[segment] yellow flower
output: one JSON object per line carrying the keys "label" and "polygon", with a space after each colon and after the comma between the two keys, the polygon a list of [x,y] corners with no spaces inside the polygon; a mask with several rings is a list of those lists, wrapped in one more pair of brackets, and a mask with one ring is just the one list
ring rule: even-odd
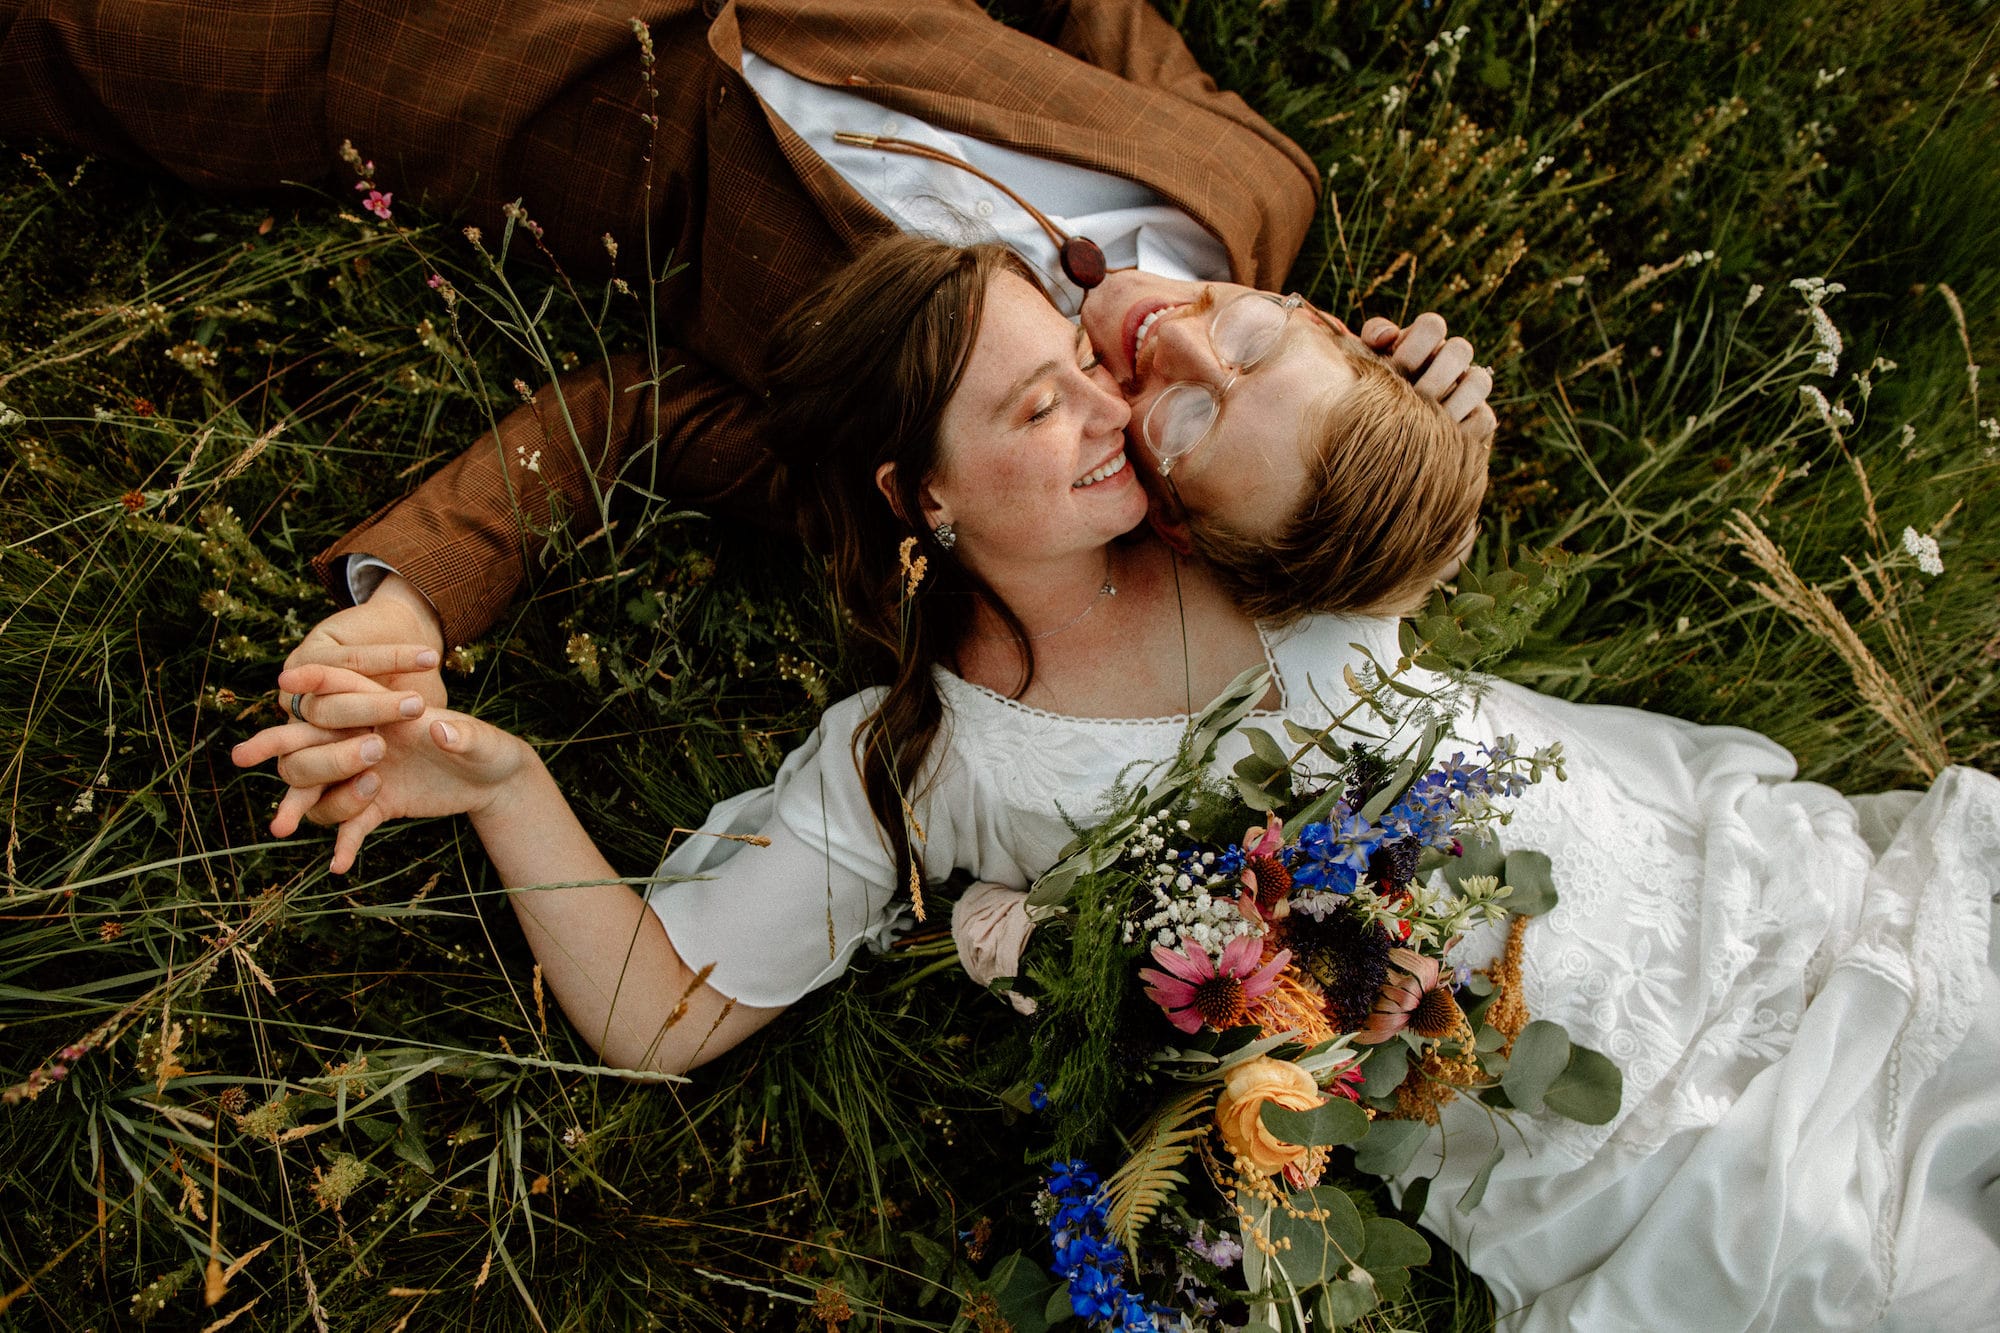
{"label": "yellow flower", "polygon": [[1279,1140],[1261,1122],[1261,1110],[1266,1101],[1286,1109],[1303,1110],[1318,1106],[1323,1099],[1312,1076],[1294,1063],[1264,1056],[1241,1063],[1228,1073],[1216,1110],[1216,1122],[1224,1142],[1236,1157],[1239,1170],[1266,1176],[1305,1162],[1309,1149]]}

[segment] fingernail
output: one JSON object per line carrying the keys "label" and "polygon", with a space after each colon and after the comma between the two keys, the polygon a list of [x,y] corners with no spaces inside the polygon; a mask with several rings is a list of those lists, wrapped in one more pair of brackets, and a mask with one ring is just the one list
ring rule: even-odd
{"label": "fingernail", "polygon": [[434,650],[425,649],[418,653],[415,660],[418,667],[426,669],[436,667],[440,661],[440,655]]}
{"label": "fingernail", "polygon": [[360,753],[364,762],[372,764],[381,760],[386,751],[385,743],[378,737],[369,737],[362,742]]}
{"label": "fingernail", "polygon": [[456,727],[446,721],[439,724],[444,744],[456,746],[459,740],[459,734]]}
{"label": "fingernail", "polygon": [[356,785],[357,792],[364,797],[372,797],[380,787],[380,780],[378,775],[370,773],[362,776],[358,781]]}
{"label": "fingernail", "polygon": [[421,697],[413,696],[403,700],[398,708],[404,718],[415,718],[423,712],[424,702]]}

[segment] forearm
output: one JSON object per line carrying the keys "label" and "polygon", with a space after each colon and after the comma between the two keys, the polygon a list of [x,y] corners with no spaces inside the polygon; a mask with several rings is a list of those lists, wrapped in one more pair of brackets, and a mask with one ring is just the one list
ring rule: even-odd
{"label": "forearm", "polygon": [[474,827],[511,895],[518,920],[562,1010],[606,1063],[625,1068],[680,1072],[720,1053],[767,1020],[775,1011],[742,1009],[706,985],[679,957],[660,922],[638,893],[623,883],[589,837],[539,759],[530,759],[489,806],[472,816]]}
{"label": "forearm", "polygon": [[648,366],[640,356],[621,356],[548,385],[404,499],[380,511],[313,560],[336,597],[347,600],[344,580],[334,576],[344,556],[365,553],[386,561],[434,603],[448,645],[464,644],[481,635],[516,595],[549,531],[563,522],[598,523],[622,489],[632,498],[663,496],[782,529],[793,520],[771,497],[775,466],[763,441],[761,401],[720,371],[669,353],[670,370],[656,387],[647,385]]}

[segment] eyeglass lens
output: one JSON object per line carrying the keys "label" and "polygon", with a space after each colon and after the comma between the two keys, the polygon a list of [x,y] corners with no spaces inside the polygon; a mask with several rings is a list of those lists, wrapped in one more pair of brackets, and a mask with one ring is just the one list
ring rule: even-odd
{"label": "eyeglass lens", "polygon": [[[1287,329],[1290,305],[1264,295],[1247,293],[1231,300],[1216,313],[1209,330],[1210,344],[1219,362],[1240,374],[1269,354]],[[1206,384],[1188,382],[1171,386],[1156,400],[1142,425],[1163,472],[1200,443],[1218,416],[1221,402],[1215,390]]]}

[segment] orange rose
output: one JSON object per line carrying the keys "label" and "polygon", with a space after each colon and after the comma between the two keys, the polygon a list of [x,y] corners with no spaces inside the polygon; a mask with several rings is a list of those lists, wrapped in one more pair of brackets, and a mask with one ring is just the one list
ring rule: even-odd
{"label": "orange rose", "polygon": [[1238,1065],[1228,1073],[1216,1109],[1216,1121],[1224,1141],[1243,1169],[1267,1176],[1304,1163],[1309,1149],[1277,1139],[1262,1123],[1261,1110],[1266,1101],[1287,1109],[1304,1110],[1320,1105],[1323,1098],[1312,1076],[1295,1063],[1261,1056]]}

